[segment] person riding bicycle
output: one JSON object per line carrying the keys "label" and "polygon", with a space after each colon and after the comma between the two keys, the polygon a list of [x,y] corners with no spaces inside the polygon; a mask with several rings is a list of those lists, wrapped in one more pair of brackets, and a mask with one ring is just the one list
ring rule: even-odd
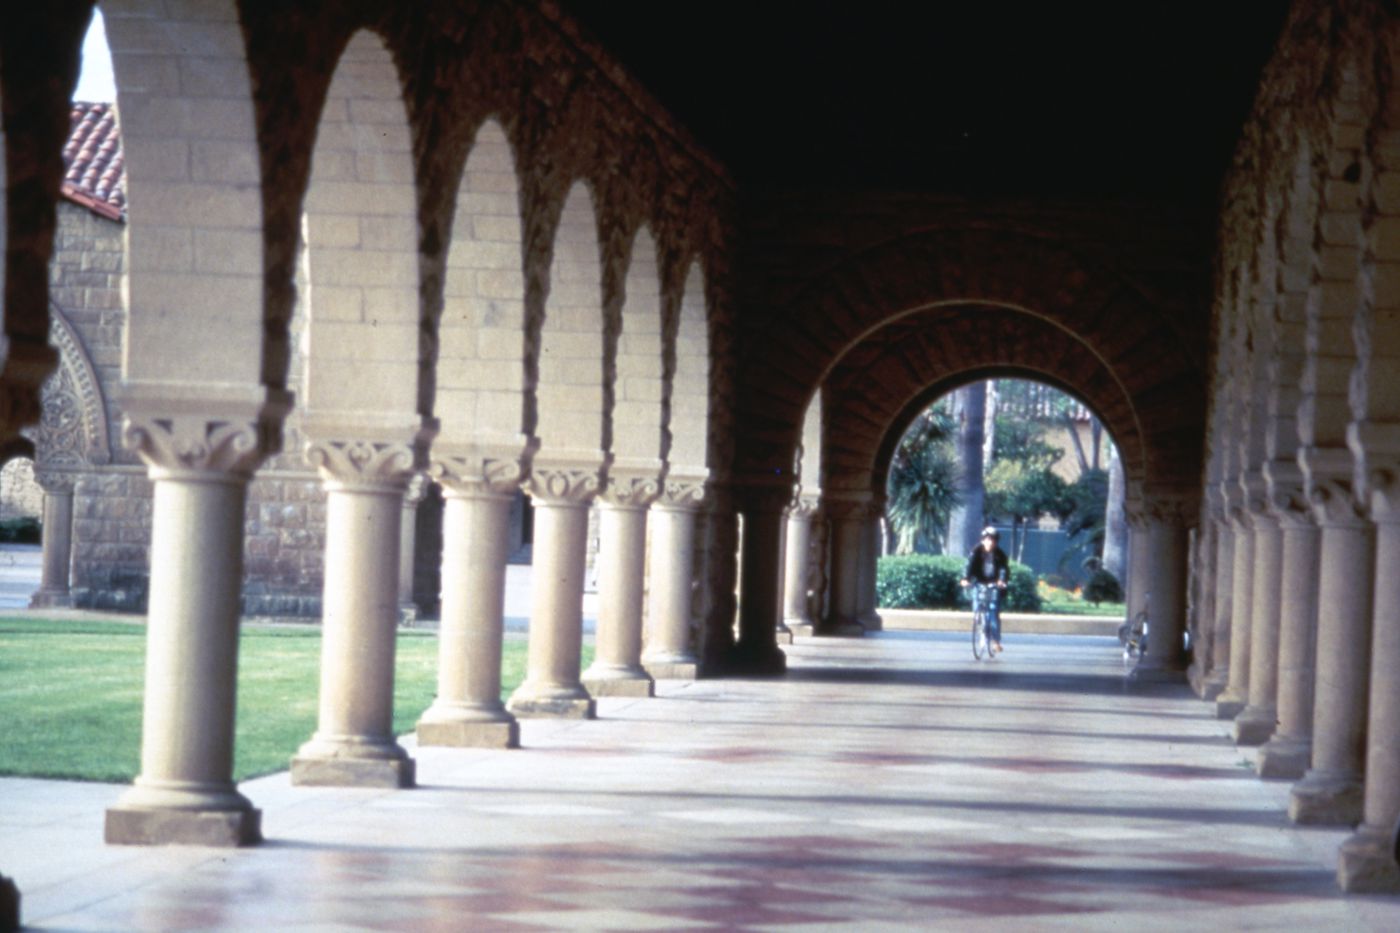
{"label": "person riding bicycle", "polygon": [[[979,545],[970,553],[960,585],[965,588],[974,583],[995,587],[1003,591],[1007,588],[1009,576],[1009,557],[998,547],[999,533],[995,528],[988,526],[982,531]],[[1000,598],[988,599],[984,607],[987,618],[988,637],[993,651],[1002,652],[999,611]],[[983,598],[981,589],[974,591],[974,609],[978,600]]]}

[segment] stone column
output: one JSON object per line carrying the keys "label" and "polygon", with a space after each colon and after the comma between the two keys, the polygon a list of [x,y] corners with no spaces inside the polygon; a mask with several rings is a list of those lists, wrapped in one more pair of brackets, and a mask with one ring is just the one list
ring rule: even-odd
{"label": "stone column", "polygon": [[846,496],[826,496],[824,506],[831,523],[831,575],[828,614],[818,625],[814,634],[822,636],[861,636],[866,631],[860,621],[861,558],[866,537],[865,518],[870,502],[869,496],[857,494]]}
{"label": "stone column", "polygon": [[1147,606],[1147,563],[1148,547],[1146,542],[1147,524],[1140,501],[1133,499],[1125,503],[1124,516],[1128,529],[1127,573],[1124,588],[1126,613],[1130,624]]}
{"label": "stone column", "polygon": [[1246,705],[1234,721],[1233,735],[1237,745],[1259,746],[1273,734],[1277,720],[1278,654],[1280,623],[1280,599],[1282,548],[1282,534],[1278,517],[1270,510],[1250,514],[1253,531],[1254,562],[1252,574],[1250,640],[1250,664]]}
{"label": "stone column", "polygon": [[776,625],[781,609],[777,582],[784,522],[783,513],[792,495],[791,487],[749,488],[737,490],[744,524],[741,563],[740,606],[738,639],[724,662],[727,673],[761,675],[783,673],[787,659],[776,643]]}
{"label": "stone column", "polygon": [[594,662],[583,675],[583,682],[591,696],[653,696],[655,683],[642,665],[644,575],[646,552],[647,508],[660,494],[660,481],[656,475],[620,475],[610,473],[601,496],[598,607]]}
{"label": "stone column", "polygon": [[582,601],[585,582],[589,504],[600,488],[599,470],[555,465],[545,469],[537,464],[525,486],[535,507],[535,536],[533,550],[533,587],[526,678],[511,697],[506,707],[519,718],[595,718],[597,704],[581,683]]}
{"label": "stone column", "polygon": [[308,440],[306,457],[317,469],[327,493],[327,507],[320,692],[317,730],[291,760],[291,780],[294,785],[329,786],[411,787],[414,782],[414,762],[396,740],[393,725],[393,696],[398,610],[399,533],[405,492],[416,467],[416,451],[411,443],[358,440]]}
{"label": "stone column", "polygon": [[1227,684],[1216,699],[1217,718],[1233,720],[1243,709],[1248,700],[1248,677],[1251,659],[1252,588],[1254,559],[1253,527],[1246,510],[1238,509],[1231,512],[1231,525],[1233,533],[1233,557],[1229,662]]}
{"label": "stone column", "polygon": [[0,930],[7,931],[21,930],[21,895],[13,880],[0,874]]}
{"label": "stone column", "polygon": [[236,788],[232,779],[245,495],[255,465],[276,447],[282,404],[255,419],[127,415],[122,441],[145,461],[154,487],[140,776],[106,814],[104,840],[117,844],[247,845],[260,841],[260,814]]}
{"label": "stone column", "polygon": [[1146,654],[1141,658],[1133,673],[1134,679],[1158,682],[1184,682],[1186,665],[1183,651],[1187,573],[1188,523],[1192,506],[1184,498],[1148,498],[1134,525],[1134,546],[1144,545],[1142,563],[1135,562],[1135,567],[1145,575],[1143,598],[1148,604],[1150,629]]}
{"label": "stone column", "polygon": [[513,456],[480,460],[435,456],[429,472],[444,490],[442,595],[437,696],[416,725],[419,745],[512,748],[519,746],[519,725],[501,700],[501,674],[506,576],[510,542],[509,527],[511,506],[524,472],[521,460]]}
{"label": "stone column", "polygon": [[40,589],[33,594],[29,604],[31,608],[67,608],[73,605],[70,587],[70,571],[72,551],[73,497],[77,479],[77,473],[60,470],[40,469],[35,478],[43,490],[42,545],[42,572]]}
{"label": "stone column", "polygon": [[704,479],[683,477],[667,476],[660,495],[649,509],[650,543],[646,620],[642,666],[654,679],[695,679],[700,667],[692,639],[692,596],[694,585],[696,514],[707,494]]}
{"label": "stone column", "polygon": [[1400,550],[1400,463],[1393,460],[1378,470],[1373,464],[1374,452],[1367,455],[1370,514],[1376,525],[1376,573],[1370,666],[1369,719],[1366,742],[1365,781],[1361,823],[1341,847],[1338,874],[1340,886],[1347,892],[1400,893],[1400,866],[1397,862],[1397,833],[1400,829],[1400,674]]}
{"label": "stone column", "polygon": [[1199,695],[1203,695],[1206,676],[1210,669],[1214,648],[1214,597],[1215,523],[1212,512],[1208,508],[1193,540],[1191,583],[1194,598],[1188,624],[1192,631],[1192,660],[1188,670],[1188,680],[1193,690]]}
{"label": "stone column", "polygon": [[878,612],[877,577],[877,566],[880,553],[880,522],[884,512],[884,502],[878,500],[871,503],[865,523],[859,566],[860,573],[859,582],[858,620],[864,631],[882,631],[884,622]]}
{"label": "stone column", "polygon": [[811,635],[815,629],[809,608],[808,587],[809,580],[812,521],[821,503],[815,495],[803,495],[798,497],[788,511],[786,531],[784,586],[784,620],[793,635]]}
{"label": "stone column", "polygon": [[1313,477],[1309,482],[1310,498],[1321,532],[1312,761],[1304,777],[1292,789],[1289,810],[1290,819],[1302,824],[1353,825],[1362,816],[1362,770],[1364,763],[1375,548],[1374,527],[1363,517],[1345,479]]}
{"label": "stone column", "polygon": [[428,481],[422,474],[416,474],[411,477],[404,495],[400,531],[398,588],[400,616],[404,625],[412,625],[417,619],[418,607],[414,599],[417,511],[427,492]]}
{"label": "stone column", "polygon": [[1231,651],[1232,633],[1231,629],[1234,550],[1234,532],[1222,504],[1222,511],[1214,517],[1216,548],[1213,585],[1214,594],[1212,628],[1213,634],[1210,667],[1202,683],[1201,695],[1204,700],[1215,701],[1227,685]]}
{"label": "stone column", "polygon": [[1276,490],[1274,502],[1288,504],[1279,513],[1282,530],[1280,625],[1278,655],[1277,728],[1258,753],[1257,770],[1261,777],[1273,779],[1298,779],[1305,773],[1311,754],[1315,642],[1317,619],[1320,533],[1309,512],[1303,510],[1305,499],[1300,481]]}

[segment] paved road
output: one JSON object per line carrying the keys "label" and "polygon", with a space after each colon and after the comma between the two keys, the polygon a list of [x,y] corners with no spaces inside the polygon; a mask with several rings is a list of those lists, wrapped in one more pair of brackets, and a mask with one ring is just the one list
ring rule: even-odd
{"label": "paved road", "polygon": [[41,579],[41,547],[37,545],[11,544],[0,544],[0,609],[24,608],[28,606],[31,595],[39,588]]}

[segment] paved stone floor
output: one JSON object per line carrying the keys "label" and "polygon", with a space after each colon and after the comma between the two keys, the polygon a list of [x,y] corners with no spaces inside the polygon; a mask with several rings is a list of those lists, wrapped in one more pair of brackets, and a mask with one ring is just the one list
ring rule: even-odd
{"label": "paved stone floor", "polygon": [[0,870],[18,879],[27,923],[47,930],[837,930],[932,929],[961,930],[1400,929],[1400,899],[1342,898],[1333,884],[1338,831],[1293,829],[1282,815],[1288,786],[1256,780],[1219,722],[1183,688],[1125,689],[1117,643],[1109,639],[1009,635],[1007,653],[992,664],[973,662],[964,637],[933,633],[888,633],[858,641],[797,641],[787,679],[664,684],[656,700],[601,700],[598,722],[525,722],[522,751],[418,750],[420,788],[408,791],[293,789],[282,774],[247,783],[244,790],[263,808],[267,844],[250,850],[116,848],[99,843],[102,812],[119,787],[0,779]]}

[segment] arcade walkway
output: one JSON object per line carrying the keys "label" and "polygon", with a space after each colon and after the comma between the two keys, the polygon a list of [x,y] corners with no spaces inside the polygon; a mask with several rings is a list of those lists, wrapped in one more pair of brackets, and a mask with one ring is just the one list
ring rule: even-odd
{"label": "arcade walkway", "polygon": [[809,929],[1091,930],[1223,929],[1400,929],[1400,902],[1339,895],[1333,878],[1342,830],[1295,830],[1284,818],[1287,787],[1258,781],[1207,706],[1180,688],[1125,692],[1117,643],[1102,638],[1009,637],[1007,654],[991,665],[973,663],[962,635],[887,633],[860,641],[797,642],[787,680],[664,685],[658,700],[602,700],[596,722],[525,721],[525,751],[418,750],[420,788],[406,792],[290,788],[284,774],[242,785],[264,812],[265,846],[238,851],[103,847],[101,816],[122,787],[0,779],[0,863],[24,892],[24,918],[37,930],[470,930]]}

